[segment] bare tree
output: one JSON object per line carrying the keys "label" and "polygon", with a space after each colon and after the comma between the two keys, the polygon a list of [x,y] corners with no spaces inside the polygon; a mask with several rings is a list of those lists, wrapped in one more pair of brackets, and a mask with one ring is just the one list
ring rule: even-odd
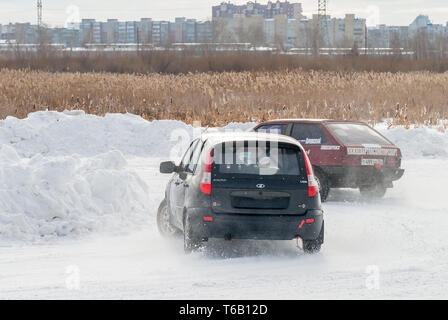
{"label": "bare tree", "polygon": [[401,56],[401,43],[400,38],[397,32],[394,32],[392,35],[392,40],[391,38],[390,46],[392,50],[392,54],[396,57]]}
{"label": "bare tree", "polygon": [[447,39],[443,34],[439,34],[436,39],[435,44],[435,50],[438,54],[438,58],[441,59],[445,58],[446,54],[448,50],[448,43]]}
{"label": "bare tree", "polygon": [[411,41],[413,50],[414,50],[414,54],[416,59],[424,59],[429,57],[429,48],[430,46],[427,33],[425,30],[418,29],[420,30],[417,30],[414,36]]}
{"label": "bare tree", "polygon": [[248,39],[251,44],[255,46],[260,46],[265,44],[266,40],[265,41],[265,36],[262,24],[253,24],[249,26],[248,31]]}
{"label": "bare tree", "polygon": [[311,26],[309,37],[313,54],[317,56],[320,52],[320,48],[322,47],[324,41],[323,40],[322,25],[319,20],[314,21],[313,19],[312,28]]}
{"label": "bare tree", "polygon": [[51,49],[52,37],[47,26],[43,25],[38,28],[38,36],[37,53],[39,57],[47,57],[51,55],[52,47]]}
{"label": "bare tree", "polygon": [[237,38],[237,42],[247,42],[248,35],[245,29],[244,23],[244,19],[240,18],[239,18],[237,22],[237,27],[236,25],[235,31]]}
{"label": "bare tree", "polygon": [[360,55],[359,48],[359,46],[356,40],[353,44],[352,48],[351,49],[350,55],[354,57],[356,57]]}

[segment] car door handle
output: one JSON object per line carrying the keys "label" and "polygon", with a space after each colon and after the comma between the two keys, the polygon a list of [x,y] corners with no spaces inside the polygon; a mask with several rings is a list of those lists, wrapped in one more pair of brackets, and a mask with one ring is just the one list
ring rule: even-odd
{"label": "car door handle", "polygon": [[181,182],[177,181],[173,183],[177,186],[178,186],[182,183]]}
{"label": "car door handle", "polygon": [[189,185],[185,183],[184,186],[186,188],[190,187],[189,186]]}

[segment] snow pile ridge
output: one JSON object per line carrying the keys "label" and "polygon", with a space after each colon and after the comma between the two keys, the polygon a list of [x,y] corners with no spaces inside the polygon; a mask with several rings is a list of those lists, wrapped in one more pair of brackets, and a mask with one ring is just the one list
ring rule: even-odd
{"label": "snow pile ridge", "polygon": [[136,174],[126,169],[126,161],[120,151],[114,151],[89,158],[82,158],[76,155],[56,157],[46,157],[38,155],[30,159],[18,159],[18,161],[4,161],[14,150],[7,146],[2,146],[0,150],[0,240],[12,240],[35,241],[39,239],[82,235],[93,231],[123,228],[135,224],[147,219],[148,188]]}
{"label": "snow pile ridge", "polygon": [[403,154],[404,158],[412,159],[429,157],[434,158],[444,158],[448,157],[448,133],[440,132],[437,128],[425,127],[407,129],[403,127],[398,127],[387,129],[386,124],[380,124],[375,128],[378,130],[398,146],[399,146]]}
{"label": "snow pile ridge", "polygon": [[178,142],[175,136],[171,138],[170,134],[176,129],[192,133],[192,127],[177,121],[157,121],[149,122],[138,116],[127,114],[108,114],[104,117],[86,114],[81,111],[71,111],[61,112],[47,111],[32,113],[26,119],[20,120],[11,116],[0,122],[0,144],[13,145],[19,155],[30,158],[38,154],[49,156],[71,155],[75,153],[84,156],[92,156],[112,150],[120,150],[124,155],[145,156],[152,155],[156,149],[159,154],[169,154],[171,150]]}

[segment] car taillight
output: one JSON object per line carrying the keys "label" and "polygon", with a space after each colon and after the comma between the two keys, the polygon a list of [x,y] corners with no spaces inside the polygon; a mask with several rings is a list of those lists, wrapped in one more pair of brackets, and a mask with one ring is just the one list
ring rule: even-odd
{"label": "car taillight", "polygon": [[202,176],[200,184],[200,189],[202,193],[209,195],[211,194],[212,167],[213,150],[211,150],[207,157]]}
{"label": "car taillight", "polygon": [[316,181],[309,158],[306,153],[304,153],[304,157],[305,161],[307,175],[308,181],[308,193],[310,198],[315,197],[318,193],[319,192],[318,187],[317,181]]}

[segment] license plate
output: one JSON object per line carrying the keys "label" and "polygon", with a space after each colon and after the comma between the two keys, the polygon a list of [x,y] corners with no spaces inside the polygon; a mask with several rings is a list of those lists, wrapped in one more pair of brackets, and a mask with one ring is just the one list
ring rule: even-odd
{"label": "license plate", "polygon": [[380,164],[382,167],[384,164],[384,160],[382,159],[362,159],[361,163],[363,167],[364,166],[374,166],[378,164]]}

